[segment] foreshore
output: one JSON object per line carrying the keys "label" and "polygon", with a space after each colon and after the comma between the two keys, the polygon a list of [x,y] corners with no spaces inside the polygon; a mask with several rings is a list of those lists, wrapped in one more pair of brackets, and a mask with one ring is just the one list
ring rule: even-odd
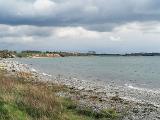
{"label": "foreshore", "polygon": [[151,104],[143,102],[130,100],[122,98],[118,95],[121,93],[114,90],[112,92],[111,89],[107,89],[111,86],[109,85],[104,87],[97,83],[96,84],[89,82],[81,80],[75,79],[73,80],[63,79],[62,80],[60,76],[53,79],[50,75],[43,73],[39,73],[34,69],[30,67],[26,64],[21,64],[15,61],[7,60],[7,59],[0,60],[0,68],[6,70],[12,74],[14,74],[22,76],[26,78],[26,79],[32,77],[32,80],[37,82],[40,81],[46,82],[50,85],[53,83],[59,85],[65,85],[68,89],[67,91],[59,92],[56,94],[59,96],[69,97],[75,100],[79,101],[79,105],[83,107],[83,106],[87,106],[91,107],[96,111],[97,111],[108,108],[112,108],[119,112],[119,113],[123,114],[123,119],[126,120],[159,120],[160,118],[160,107],[153,104]]}

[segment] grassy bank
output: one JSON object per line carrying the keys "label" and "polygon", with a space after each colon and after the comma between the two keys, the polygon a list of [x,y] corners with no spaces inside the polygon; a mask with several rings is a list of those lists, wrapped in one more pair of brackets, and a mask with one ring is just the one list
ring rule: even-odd
{"label": "grassy bank", "polygon": [[31,82],[27,81],[23,78],[12,75],[9,74],[5,71],[0,70],[0,120],[92,120],[96,119],[105,120],[111,120],[118,119],[118,114],[113,109],[107,110],[102,110],[102,111],[98,113],[94,112],[91,108],[79,108],[78,105],[77,101],[73,101],[68,98],[58,97],[55,94],[60,91],[64,91],[64,87],[55,85],[50,86],[49,87],[47,83],[37,82]]}

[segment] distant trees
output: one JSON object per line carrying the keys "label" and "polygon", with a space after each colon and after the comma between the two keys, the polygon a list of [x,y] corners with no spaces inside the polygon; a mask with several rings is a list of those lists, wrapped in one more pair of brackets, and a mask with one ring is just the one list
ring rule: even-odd
{"label": "distant trees", "polygon": [[55,51],[44,51],[28,50],[19,52],[6,50],[0,50],[0,58],[9,58],[20,57],[18,58],[27,57],[55,57],[62,56],[60,57],[75,56],[160,56],[160,53],[136,53],[116,54],[98,54],[94,51],[89,51],[86,53],[75,52],[71,52]]}
{"label": "distant trees", "polygon": [[40,51],[37,51],[29,50],[25,50],[27,51],[23,51],[20,53],[24,53],[35,54],[40,54],[44,52]]}
{"label": "distant trees", "polygon": [[9,58],[20,57],[18,58],[27,57],[35,57],[33,56],[38,57],[43,57],[50,56],[54,56],[55,53],[55,56],[59,56],[58,55],[62,57],[71,56],[83,56],[94,55],[97,53],[93,51],[92,51],[88,53],[71,52],[53,51],[41,51],[29,50],[18,52],[14,51],[2,50],[0,52],[0,58]]}
{"label": "distant trees", "polygon": [[89,54],[95,55],[97,53],[94,51],[88,51],[88,55]]}

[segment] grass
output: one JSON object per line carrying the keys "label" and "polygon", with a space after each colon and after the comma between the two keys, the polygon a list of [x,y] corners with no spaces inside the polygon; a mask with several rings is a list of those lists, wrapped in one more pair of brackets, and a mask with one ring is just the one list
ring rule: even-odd
{"label": "grass", "polygon": [[[63,100],[61,100],[62,103],[65,108],[63,109],[67,112],[70,111],[70,112],[80,116],[83,117],[80,119],[85,120],[115,120],[120,119],[120,115],[115,111],[117,110],[111,109],[105,109],[98,112],[94,111],[92,108],[88,107],[77,107],[78,105],[78,103],[68,98],[63,98]],[[77,119],[68,119],[71,120],[79,120]]]}
{"label": "grass", "polygon": [[47,83],[40,82],[36,82],[36,83],[28,81],[23,78],[11,75],[10,75],[5,71],[0,70],[0,120],[98,120],[96,119],[104,120],[113,120],[118,118],[118,115],[115,110],[104,110],[98,113],[94,112],[91,108],[80,108],[78,107],[78,103],[67,98],[58,97],[54,94],[64,89],[63,86],[59,86],[55,85],[50,86],[49,87]]}

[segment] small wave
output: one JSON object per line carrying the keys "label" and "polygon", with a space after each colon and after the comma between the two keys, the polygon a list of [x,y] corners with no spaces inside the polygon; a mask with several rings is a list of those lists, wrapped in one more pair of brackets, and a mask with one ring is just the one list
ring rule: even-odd
{"label": "small wave", "polygon": [[51,77],[53,75],[46,74],[48,73],[42,73],[42,75]]}
{"label": "small wave", "polygon": [[31,68],[32,73],[33,72],[37,72],[37,70],[33,68]]}
{"label": "small wave", "polygon": [[135,87],[130,84],[125,84],[125,86],[131,89],[138,90],[139,91],[148,92],[155,93],[159,94],[160,92],[159,90],[148,89],[146,88]]}
{"label": "small wave", "polygon": [[139,103],[145,104],[146,103],[153,105],[157,107],[160,107],[160,104],[157,104],[157,103],[145,100],[140,100],[132,97],[128,97],[124,96],[126,97],[120,97],[125,100],[132,101]]}

